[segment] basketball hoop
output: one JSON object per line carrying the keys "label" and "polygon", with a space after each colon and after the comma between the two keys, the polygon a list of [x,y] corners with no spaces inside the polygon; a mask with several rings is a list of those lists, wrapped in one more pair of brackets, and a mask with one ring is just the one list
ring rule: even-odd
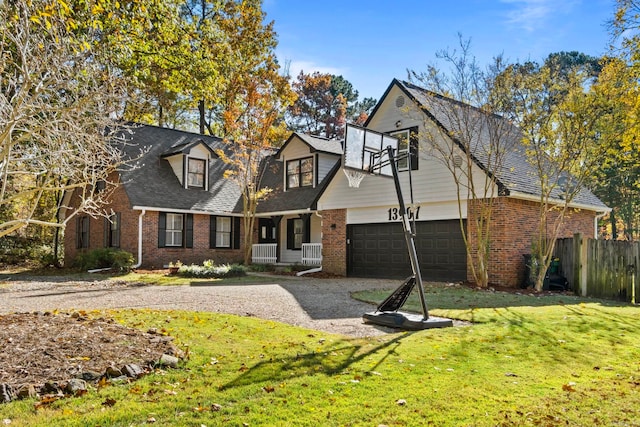
{"label": "basketball hoop", "polygon": [[349,187],[359,188],[361,182],[366,174],[365,172],[353,169],[343,168],[343,171],[346,176],[348,180]]}

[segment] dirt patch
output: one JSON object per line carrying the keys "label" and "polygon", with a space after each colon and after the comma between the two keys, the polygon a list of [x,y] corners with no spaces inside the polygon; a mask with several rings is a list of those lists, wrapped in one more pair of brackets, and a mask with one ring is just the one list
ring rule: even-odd
{"label": "dirt patch", "polygon": [[90,377],[96,380],[110,368],[121,370],[123,366],[134,364],[146,367],[158,361],[164,354],[178,355],[179,351],[172,343],[172,338],[152,330],[146,332],[125,327],[105,318],[90,318],[85,312],[78,312],[57,314],[47,312],[43,313],[19,313],[0,316],[0,385],[17,390],[31,385],[39,393],[47,383],[59,384],[62,389],[69,379]]}

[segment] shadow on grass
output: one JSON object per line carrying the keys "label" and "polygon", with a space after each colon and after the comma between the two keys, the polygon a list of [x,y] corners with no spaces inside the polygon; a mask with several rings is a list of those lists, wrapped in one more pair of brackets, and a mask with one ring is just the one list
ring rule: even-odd
{"label": "shadow on grass", "polygon": [[[466,310],[499,308],[522,307],[569,306],[587,303],[597,303],[603,306],[614,307],[620,307],[631,306],[626,302],[580,297],[568,294],[532,294],[524,290],[520,292],[508,292],[469,288],[462,286],[430,286],[425,289],[425,298],[429,309],[454,310]],[[385,299],[393,291],[389,290],[367,290],[353,293],[352,297],[362,301],[377,304]],[[415,288],[404,306],[413,311],[420,312],[420,304]]]}
{"label": "shadow on grass", "polygon": [[363,345],[350,343],[345,341],[345,345],[337,347],[331,347],[322,352],[313,351],[289,357],[278,358],[274,360],[262,361],[251,367],[246,368],[240,376],[219,388],[222,391],[233,388],[270,381],[275,382],[281,382],[291,378],[316,375],[325,375],[330,376],[342,373],[353,364],[358,362],[365,358],[386,348],[386,352],[375,365],[371,366],[367,373],[373,372],[388,357],[397,349],[403,339],[407,338],[413,333],[403,333],[392,339],[381,343],[366,351],[362,351]]}

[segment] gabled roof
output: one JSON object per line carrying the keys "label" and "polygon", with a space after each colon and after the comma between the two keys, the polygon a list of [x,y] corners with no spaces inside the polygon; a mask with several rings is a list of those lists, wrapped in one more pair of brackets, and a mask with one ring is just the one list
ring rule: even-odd
{"label": "gabled roof", "polygon": [[212,156],[216,156],[215,152],[209,144],[205,143],[201,135],[182,135],[177,141],[173,143],[169,149],[160,156],[164,158],[179,154],[185,154],[189,152],[195,146],[201,144],[206,147]]}
{"label": "gabled roof", "polygon": [[279,159],[282,153],[285,149],[296,137],[303,141],[309,148],[311,152],[320,152],[342,155],[342,142],[337,140],[322,138],[324,137],[314,136],[307,134],[294,132],[281,147],[276,154],[276,158]]}
{"label": "gabled roof", "polygon": [[275,213],[282,212],[306,210],[313,210],[317,209],[317,202],[337,172],[340,170],[341,163],[338,158],[336,163],[323,180],[314,187],[302,187],[291,189],[284,191],[284,165],[282,161],[278,161],[274,155],[266,159],[260,186],[262,188],[269,188],[271,191],[266,198],[258,203],[257,210],[258,214],[271,212]]}
{"label": "gabled roof", "polygon": [[[478,130],[472,133],[473,140],[469,144],[471,151],[470,156],[476,165],[495,180],[499,188],[500,194],[516,196],[517,194],[533,196],[539,196],[542,192],[537,175],[537,170],[532,166],[527,157],[522,142],[522,134],[520,130],[506,119],[496,115],[491,115],[478,109],[427,90],[405,81],[394,79],[364,125],[367,126],[393,87],[396,86],[420,108],[422,112],[448,135],[454,134],[455,127],[451,122],[451,118],[455,116],[447,113],[453,109],[464,109],[462,114],[468,114],[471,118],[470,123],[478,123]],[[486,125],[482,125],[483,121],[475,119],[483,116],[499,121],[503,134],[500,143],[506,148],[504,158],[498,167],[490,164],[496,158],[489,154],[492,150],[492,141]],[[607,206],[590,191],[584,187],[574,198],[572,202],[579,205],[592,207],[601,210],[608,210]],[[562,195],[562,190],[559,186],[552,192],[551,197],[560,199]],[[466,146],[453,137],[454,142],[464,151]]]}
{"label": "gabled roof", "polygon": [[182,186],[166,158],[168,154],[181,153],[195,145],[202,143],[213,153],[218,149],[226,149],[225,143],[219,138],[148,125],[134,125],[121,132],[122,149],[129,158],[136,159],[135,168],[125,168],[120,172],[122,184],[129,198],[132,207],[136,206],[161,210],[175,210],[198,211],[209,213],[233,213],[241,194],[240,190],[235,182],[224,178],[224,172],[229,167],[221,160],[213,157],[209,164],[208,178],[209,182],[209,190],[186,188]]}

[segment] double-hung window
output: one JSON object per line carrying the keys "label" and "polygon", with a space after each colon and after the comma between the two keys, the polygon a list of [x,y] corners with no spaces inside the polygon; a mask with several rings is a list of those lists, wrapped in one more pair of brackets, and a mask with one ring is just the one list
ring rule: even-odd
{"label": "double-hung window", "polygon": [[216,247],[221,248],[230,248],[231,246],[232,224],[231,217],[218,216],[216,219],[216,237],[215,235],[216,243]]}
{"label": "double-hung window", "polygon": [[165,246],[170,246],[179,247],[183,245],[183,237],[184,215],[180,214],[167,213],[166,216],[165,242]]}
{"label": "double-hung window", "polygon": [[193,225],[194,223],[193,214],[171,213],[160,212],[158,220],[158,247],[178,247],[193,248]]}
{"label": "double-hung window", "polygon": [[105,247],[120,247],[120,213],[115,213],[106,218],[105,219],[105,225],[104,229],[105,235]]}
{"label": "double-hung window", "polygon": [[287,165],[286,169],[287,175],[287,188],[293,188],[311,186],[313,185],[313,168],[314,162],[312,156],[307,158],[299,159],[287,161]]}
{"label": "double-hung window", "polygon": [[210,249],[240,249],[240,217],[216,216],[210,216]]}
{"label": "double-hung window", "polygon": [[287,249],[294,250],[300,250],[304,241],[305,235],[305,229],[303,220],[300,218],[295,218],[287,220]]}
{"label": "double-hung window", "polygon": [[90,217],[86,216],[82,216],[77,218],[76,225],[76,248],[89,248],[89,238],[90,234],[89,231]]}
{"label": "double-hung window", "polygon": [[409,165],[411,165],[411,170],[418,170],[418,158],[417,153],[418,149],[417,138],[417,129],[406,129],[390,133],[390,135],[398,139],[398,150],[396,154],[398,158],[397,166],[399,171],[405,171],[409,170]]}
{"label": "double-hung window", "polygon": [[202,159],[189,158],[187,166],[187,186],[195,188],[205,188],[205,177],[206,161]]}

